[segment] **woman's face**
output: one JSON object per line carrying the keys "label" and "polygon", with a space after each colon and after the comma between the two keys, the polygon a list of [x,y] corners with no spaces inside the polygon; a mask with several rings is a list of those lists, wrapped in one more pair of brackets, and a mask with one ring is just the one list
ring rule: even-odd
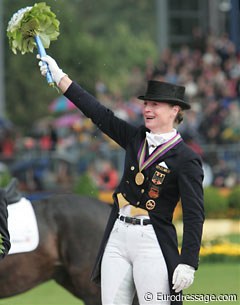
{"label": "woman's face", "polygon": [[175,105],[173,106],[167,103],[163,102],[150,101],[146,100],[147,101],[144,101],[143,113],[143,117],[145,122],[145,126],[149,129],[154,133],[164,133],[172,131],[174,125],[174,121],[177,114],[180,108],[179,106]]}

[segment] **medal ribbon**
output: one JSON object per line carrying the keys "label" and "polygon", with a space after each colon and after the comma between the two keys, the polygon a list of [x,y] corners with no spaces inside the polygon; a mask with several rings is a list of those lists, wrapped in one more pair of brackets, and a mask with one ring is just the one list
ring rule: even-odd
{"label": "medal ribbon", "polygon": [[182,141],[181,135],[178,132],[174,137],[169,140],[164,144],[152,153],[146,161],[145,162],[146,151],[146,147],[147,141],[145,137],[145,139],[141,144],[138,152],[139,168],[140,172],[145,169],[152,165],[157,159],[165,154],[171,149],[175,146]]}

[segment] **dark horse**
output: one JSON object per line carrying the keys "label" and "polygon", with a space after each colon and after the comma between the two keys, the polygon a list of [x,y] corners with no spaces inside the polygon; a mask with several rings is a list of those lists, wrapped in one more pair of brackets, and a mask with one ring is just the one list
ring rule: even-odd
{"label": "dark horse", "polygon": [[[39,229],[40,241],[38,246],[34,251],[30,252],[9,255],[0,262],[0,298],[4,298],[17,295],[53,278],[59,284],[70,292],[75,296],[84,301],[86,305],[96,305],[101,304],[99,287],[90,282],[90,277],[96,255],[110,211],[109,205],[92,198],[83,197],[76,195],[66,194],[52,196],[32,203],[36,216]],[[9,200],[16,203],[16,197],[11,199],[9,194]]]}

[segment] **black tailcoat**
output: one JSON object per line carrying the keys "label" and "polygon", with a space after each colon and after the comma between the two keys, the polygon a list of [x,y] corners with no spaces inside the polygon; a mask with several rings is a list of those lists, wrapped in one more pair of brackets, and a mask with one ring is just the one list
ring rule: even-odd
{"label": "black tailcoat", "polygon": [[[102,105],[92,96],[81,88],[80,86],[73,82],[64,95],[70,100],[106,134],[121,146],[126,152],[124,170],[122,178],[113,196],[114,202],[99,252],[96,261],[92,275],[92,280],[100,284],[100,268],[102,256],[110,233],[118,214],[119,210],[116,197],[116,193],[122,193],[125,198],[133,205],[148,210],[150,218],[167,264],[169,276],[170,290],[171,288],[172,275],[175,268],[179,263],[187,264],[197,269],[199,260],[199,253],[204,219],[203,196],[202,182],[203,178],[203,174],[200,157],[195,153],[182,141],[164,155],[158,159],[150,167],[142,171],[145,177],[145,181],[143,185],[139,186],[135,183],[135,176],[139,170],[137,156],[140,145],[145,138],[147,129],[143,126],[138,128],[116,117],[113,112]],[[158,198],[154,199],[156,204],[154,209],[150,210],[146,209],[146,202],[151,199],[148,193],[152,178],[156,170],[157,165],[164,160],[170,172],[165,173],[165,178],[159,190],[159,194]],[[178,250],[178,244],[176,231],[172,221],[174,209],[181,198],[184,226],[181,253]],[[179,304],[182,302],[172,302],[172,304]]]}

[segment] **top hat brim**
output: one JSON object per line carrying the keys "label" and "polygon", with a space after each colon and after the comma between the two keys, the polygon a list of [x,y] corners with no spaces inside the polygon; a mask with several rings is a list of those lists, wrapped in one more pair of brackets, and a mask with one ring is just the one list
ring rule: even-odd
{"label": "top hat brim", "polygon": [[138,99],[142,100],[146,100],[160,102],[164,102],[168,103],[172,105],[179,105],[183,110],[187,110],[191,108],[191,106],[187,103],[182,100],[178,99],[170,98],[157,98],[157,97],[155,98],[147,96],[138,96]]}

